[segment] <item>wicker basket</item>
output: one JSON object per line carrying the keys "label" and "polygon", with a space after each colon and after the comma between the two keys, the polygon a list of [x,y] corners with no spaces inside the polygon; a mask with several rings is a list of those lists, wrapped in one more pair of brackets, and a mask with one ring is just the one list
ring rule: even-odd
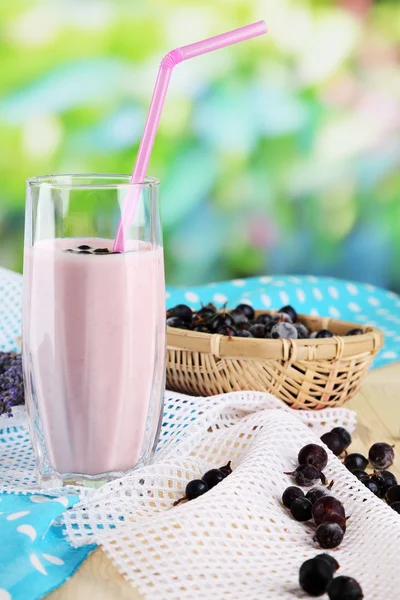
{"label": "wicker basket", "polygon": [[[326,407],[341,406],[357,392],[373,358],[383,345],[384,337],[381,331],[372,327],[363,327],[358,324],[330,319],[300,315],[299,318],[312,332],[323,328],[330,329],[336,336],[328,338],[292,340],[280,339],[265,339],[233,338],[172,328],[167,328],[167,389],[185,393],[205,396],[234,391],[247,390],[270,392],[296,409],[321,409]],[[361,327],[365,333],[357,336],[344,336],[353,327]],[[257,315],[268,311],[255,311]]]}

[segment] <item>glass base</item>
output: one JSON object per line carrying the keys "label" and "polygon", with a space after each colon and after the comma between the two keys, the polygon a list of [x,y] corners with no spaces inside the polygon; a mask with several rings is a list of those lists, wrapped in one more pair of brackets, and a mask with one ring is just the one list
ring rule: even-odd
{"label": "glass base", "polygon": [[110,472],[94,475],[80,474],[70,473],[64,474],[50,469],[45,472],[41,472],[37,465],[35,471],[37,481],[40,488],[47,489],[56,489],[70,486],[78,488],[88,488],[97,489],[110,482],[125,476],[131,473],[138,468],[143,466],[143,461],[128,471],[116,472]]}

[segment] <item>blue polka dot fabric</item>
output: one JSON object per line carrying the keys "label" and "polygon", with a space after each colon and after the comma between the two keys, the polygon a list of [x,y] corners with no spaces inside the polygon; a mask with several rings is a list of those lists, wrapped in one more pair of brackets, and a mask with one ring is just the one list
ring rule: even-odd
{"label": "blue polka dot fabric", "polygon": [[95,547],[94,545],[74,548],[67,542],[63,532],[64,528],[56,524],[56,519],[69,507],[74,505],[78,500],[77,496],[53,498],[47,496],[14,494],[0,494],[0,600],[39,600],[68,579],[76,570],[82,562]]}
{"label": "blue polka dot fabric", "polygon": [[201,304],[212,302],[218,306],[233,307],[242,302],[246,302],[258,309],[277,309],[287,304],[292,304],[298,312],[318,316],[327,316],[364,325],[368,324],[382,330],[385,335],[385,345],[375,359],[373,367],[378,367],[399,360],[400,354],[400,296],[392,292],[371,285],[325,277],[303,276],[264,276],[209,284],[204,286],[187,288],[167,287],[167,308],[184,302],[193,308],[199,308]]}

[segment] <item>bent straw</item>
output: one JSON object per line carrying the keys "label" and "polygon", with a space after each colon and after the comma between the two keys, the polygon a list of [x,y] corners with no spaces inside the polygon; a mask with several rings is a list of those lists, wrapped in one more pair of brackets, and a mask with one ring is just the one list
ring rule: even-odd
{"label": "bent straw", "polygon": [[[267,27],[265,21],[258,22],[212,37],[208,39],[181,47],[171,51],[162,59],[159,70],[144,130],[140,144],[135,165],[130,183],[140,183],[144,181],[165,99],[173,68],[182,61],[261,35],[267,33]],[[114,251],[123,251],[125,234],[132,222],[135,214],[141,188],[139,184],[129,191],[124,201],[121,218],[114,243]]]}

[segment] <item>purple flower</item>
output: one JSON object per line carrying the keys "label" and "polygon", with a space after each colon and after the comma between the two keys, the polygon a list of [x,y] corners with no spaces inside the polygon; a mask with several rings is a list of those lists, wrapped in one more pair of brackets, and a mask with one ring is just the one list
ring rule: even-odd
{"label": "purple flower", "polygon": [[0,415],[5,414],[12,416],[12,407],[19,405],[24,403],[24,389],[22,369],[22,356],[11,353],[0,353]]}

